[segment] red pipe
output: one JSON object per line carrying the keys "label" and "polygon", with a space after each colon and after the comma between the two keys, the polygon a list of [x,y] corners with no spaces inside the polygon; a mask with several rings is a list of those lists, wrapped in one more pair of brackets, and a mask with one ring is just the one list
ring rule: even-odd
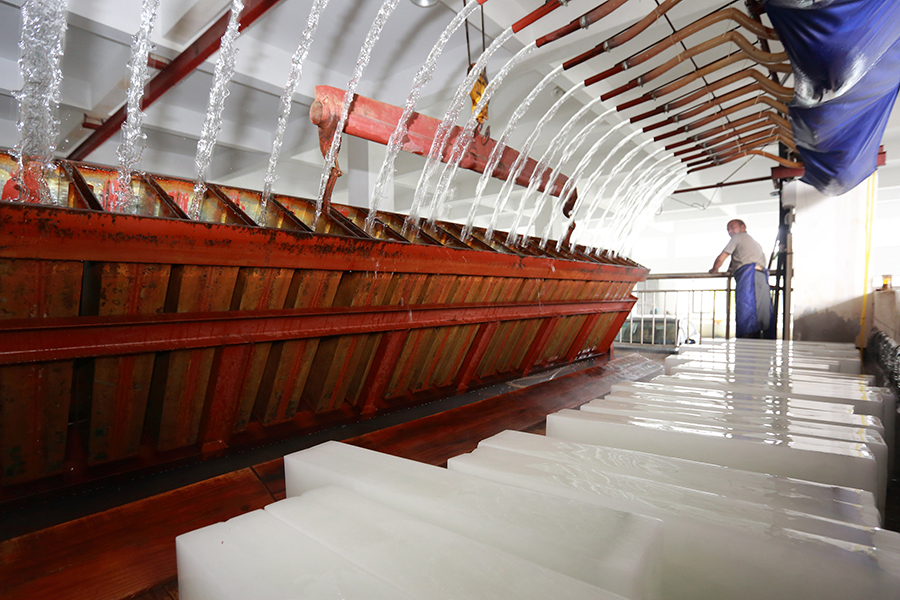
{"label": "red pipe", "polygon": [[[542,18],[557,8],[568,3],[567,0],[547,0],[544,5],[533,11],[512,25],[512,29],[515,34],[531,24]],[[482,5],[486,0],[479,0]]]}
{"label": "red pipe", "polygon": [[[156,101],[166,92],[191,73],[220,47],[221,40],[230,19],[231,12],[229,11],[210,27],[192,44],[170,63],[147,84],[141,106],[144,110]],[[120,129],[127,117],[127,105],[124,105],[110,117],[68,156],[69,160],[82,161]],[[245,29],[281,0],[248,0],[241,14],[239,30]]]}
{"label": "red pipe", "polygon": [[624,4],[628,0],[608,0],[593,9],[585,13],[565,26],[554,31],[536,40],[537,47],[541,47],[547,43],[554,41],[581,29],[587,29],[588,26],[602,19]]}

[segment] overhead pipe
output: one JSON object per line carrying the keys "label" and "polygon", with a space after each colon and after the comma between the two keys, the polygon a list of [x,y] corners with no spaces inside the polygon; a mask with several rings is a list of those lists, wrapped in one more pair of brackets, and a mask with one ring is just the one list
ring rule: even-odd
{"label": "overhead pipe", "polygon": [[672,131],[654,137],[654,141],[660,141],[704,126],[714,121],[749,107],[763,103],[783,113],[787,114],[787,107],[783,104],[766,96],[758,96],[724,109],[718,113],[698,120],[680,127]]}
{"label": "overhead pipe", "polygon": [[[230,10],[205,31],[187,48],[167,65],[152,79],[147,83],[141,103],[141,109],[145,110],[170,89],[176,85],[203,63],[210,56],[219,49],[222,37],[230,20]],[[119,109],[74,150],[67,156],[68,160],[82,161],[120,129],[127,117],[127,103]],[[239,21],[239,31],[244,30],[281,0],[247,0]]]}
{"label": "overhead pipe", "polygon": [[[793,89],[777,84],[755,69],[747,68],[719,79],[702,88],[661,105],[650,111],[631,117],[630,122],[635,123],[655,115],[669,112],[687,105],[711,92],[749,77],[755,79],[763,88],[766,92],[783,102],[789,102],[793,97]],[[655,93],[655,99],[647,95],[647,100],[658,100],[660,95]],[[620,106],[617,110],[623,110]]]}
{"label": "overhead pipe", "polygon": [[803,169],[805,165],[801,162],[792,161],[760,150],[747,150],[746,152],[742,152],[732,156],[726,160],[722,160],[717,163],[699,167],[688,170],[688,174],[722,165],[744,157],[756,155],[775,161],[785,167],[796,169]]}
{"label": "overhead pipe", "polygon": [[[517,33],[545,16],[557,8],[567,5],[569,0],[547,0],[542,6],[536,9],[512,25],[513,32]],[[488,0],[478,0],[479,4],[483,4]]]}
{"label": "overhead pipe", "polygon": [[755,82],[738,89],[700,104],[681,112],[646,126],[642,129],[646,133],[668,125],[681,122],[699,115],[726,102],[728,102],[747,95],[753,92],[758,92],[762,90],[761,86]]}
{"label": "overhead pipe", "polygon": [[711,73],[722,69],[734,63],[746,59],[739,50],[735,52],[715,61],[710,64],[688,73],[661,87],[646,93],[639,97],[621,104],[617,106],[617,111],[625,110],[646,102],[654,101],[663,96],[678,90]]}
{"label": "overhead pipe", "polygon": [[[551,42],[562,38],[581,29],[587,29],[591,24],[595,23],[608,15],[629,0],[608,0],[591,10],[590,10],[568,24],[548,34],[537,39],[535,44],[539,47]],[[514,24],[513,29],[517,31]]]}
{"label": "overhead pipe", "polygon": [[725,156],[735,150],[739,151],[745,148],[748,144],[775,136],[776,134],[776,128],[770,127],[761,131],[755,131],[743,137],[737,137],[731,136],[715,146],[711,145],[690,156],[685,156],[680,159],[682,163],[692,163],[701,159],[705,160],[711,157],[720,157]]}
{"label": "overhead pipe", "polygon": [[778,131],[787,138],[794,139],[791,131],[782,129],[780,125],[766,118],[762,118],[744,127],[738,127],[715,138],[695,144],[692,148],[684,148],[673,153],[673,157],[681,156],[693,152],[707,152],[725,142],[738,136],[763,128],[768,128],[774,131]]}
{"label": "overhead pipe", "polygon": [[731,157],[738,154],[742,154],[756,148],[762,147],[779,142],[789,144],[793,147],[793,141],[785,138],[781,134],[776,133],[766,136],[749,136],[732,148],[724,152],[693,163],[687,163],[689,169],[711,162],[715,164],[719,164],[725,162],[730,162]]}
{"label": "overhead pipe", "polygon": [[[745,57],[761,64],[770,64],[777,66],[788,59],[787,53],[768,53],[760,51],[736,31],[731,31],[686,50],[662,65],[636,78],[624,85],[601,96],[603,102],[655,79],[669,71],[684,61],[718,46],[729,43],[734,43]],[[615,73],[607,71],[596,75],[585,80],[584,85],[588,86],[603,80]],[[786,66],[790,71],[790,65]]]}
{"label": "overhead pipe", "polygon": [[683,140],[666,145],[664,150],[672,150],[687,144],[707,139],[713,136],[748,123],[761,119],[767,119],[785,126],[787,131],[791,131],[789,120],[788,121],[776,113],[762,110],[758,112],[712,128],[687,137]]}
{"label": "overhead pipe", "polygon": [[[654,44],[649,48],[626,59],[596,77],[603,79],[631,68],[643,63],[700,31],[717,23],[728,20],[733,21],[749,29],[758,35],[772,39],[778,39],[775,30],[764,27],[735,8],[727,8],[715,12],[704,17],[679,30]],[[582,61],[580,56],[567,62],[578,64]],[[594,53],[595,49],[586,54]]]}
{"label": "overhead pipe", "polygon": [[703,142],[690,148],[684,148],[673,153],[673,157],[677,157],[684,156],[693,152],[694,154],[681,159],[683,162],[692,161],[710,154],[715,154],[722,150],[732,140],[739,136],[765,128],[765,134],[768,135],[776,129],[768,120],[763,119],[741,128],[736,129],[732,132],[726,133],[707,142]]}
{"label": "overhead pipe", "polygon": [[628,41],[629,41],[648,28],[673,7],[678,4],[681,0],[666,0],[642,19],[618,34],[600,44],[593,49],[563,63],[564,69],[569,69]]}

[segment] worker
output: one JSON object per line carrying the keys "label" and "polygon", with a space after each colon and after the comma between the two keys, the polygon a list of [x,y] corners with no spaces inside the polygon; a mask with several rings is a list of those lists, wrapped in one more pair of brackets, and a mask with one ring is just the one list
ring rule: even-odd
{"label": "worker", "polygon": [[710,273],[716,274],[727,258],[731,255],[731,262],[728,270],[735,280],[736,338],[762,338],[775,339],[775,322],[769,288],[769,276],[766,266],[766,258],[761,246],[746,232],[746,224],[737,218],[728,222],[727,231],[731,239],[720,254],[716,258]]}

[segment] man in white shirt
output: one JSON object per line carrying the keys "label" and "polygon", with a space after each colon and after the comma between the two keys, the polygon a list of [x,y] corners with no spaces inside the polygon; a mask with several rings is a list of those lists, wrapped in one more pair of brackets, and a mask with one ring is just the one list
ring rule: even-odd
{"label": "man in white shirt", "polygon": [[731,239],[720,254],[716,258],[710,273],[717,273],[727,258],[731,256],[731,262],[728,270],[735,280],[736,337],[743,338],[773,337],[774,332],[769,332],[770,326],[774,322],[766,266],[766,258],[761,246],[746,231],[746,225],[742,220],[734,219],[727,224],[727,230]]}

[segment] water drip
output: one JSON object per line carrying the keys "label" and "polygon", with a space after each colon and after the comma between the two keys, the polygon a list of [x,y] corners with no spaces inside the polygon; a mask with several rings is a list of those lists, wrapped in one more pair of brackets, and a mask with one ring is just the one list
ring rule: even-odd
{"label": "water drip", "polygon": [[[574,85],[561,97],[554,104],[541,118],[535,128],[526,141],[511,169],[510,173],[501,190],[495,210],[487,230],[489,236],[493,232],[498,218],[505,208],[515,181],[526,164],[527,158],[540,135],[543,128],[555,115],[564,103],[575,93],[583,88],[583,81]],[[513,243],[513,233],[521,217],[523,207],[520,203],[513,225],[510,229],[510,234],[507,239],[507,243]]]}
{"label": "water drip", "polygon": [[[523,233],[526,237],[547,200],[561,173],[561,168],[581,146],[595,127],[601,123],[615,108],[608,109],[595,118],[576,135],[575,139],[569,143],[568,137],[575,124],[589,110],[600,101],[599,97],[587,104],[574,115],[551,141],[550,145],[539,161],[539,168],[533,173],[528,187],[522,200],[523,207],[528,198],[539,186],[546,168],[550,165],[560,148],[566,147],[560,158],[551,170],[552,178],[548,179],[547,184],[537,202],[531,218]],[[557,202],[549,222],[552,223],[557,217],[563,206],[562,202]]]}
{"label": "water drip", "polygon": [[22,202],[50,204],[54,202],[45,178],[51,166],[58,136],[59,120],[56,115],[60,98],[60,87],[62,79],[60,64],[67,25],[66,18],[67,0],[28,0],[22,7],[22,35],[19,46],[22,54],[19,63],[23,86],[15,95],[19,103],[19,117],[17,123],[19,141],[14,150],[18,165],[16,180],[19,191],[18,200]]}
{"label": "water drip", "polygon": [[325,164],[321,178],[316,207],[315,222],[317,222],[322,213],[324,198],[328,181],[335,164],[340,147],[341,138],[345,124],[349,116],[350,107],[363,72],[369,61],[374,47],[386,22],[400,0],[385,0],[371,25],[360,51],[353,76],[348,83],[344,99],[342,112],[337,124],[332,142],[326,157]]}
{"label": "water drip", "polygon": [[482,53],[463,81],[458,87],[441,123],[436,131],[426,164],[419,178],[412,206],[404,225],[404,231],[411,227],[418,227],[419,212],[428,193],[429,183],[435,172],[442,156],[447,143],[449,134],[457,119],[465,98],[469,93],[481,71],[485,68],[488,60],[513,34],[512,28],[508,28]]}
{"label": "water drip", "polygon": [[516,128],[519,121],[542,90],[563,71],[563,67],[559,65],[546,76],[542,80],[527,96],[514,112],[501,136],[497,141],[492,151],[484,171],[476,187],[476,194],[468,215],[466,224],[462,232],[463,241],[467,241],[471,235],[476,210],[480,203],[485,189],[505,149],[509,138]]}
{"label": "water drip", "polygon": [[466,123],[463,129],[456,138],[450,159],[446,164],[440,178],[434,197],[429,223],[433,223],[436,215],[440,213],[442,207],[446,200],[450,184],[454,178],[464,154],[473,140],[477,117],[486,106],[509,72],[526,56],[536,48],[536,44],[531,43],[520,51],[507,62],[486,88],[483,94]]}
{"label": "water drip", "polygon": [[301,39],[291,61],[291,68],[285,88],[280,99],[280,112],[272,151],[265,176],[257,221],[265,224],[265,213],[268,202],[272,194],[272,188],[277,177],[275,173],[286,129],[292,106],[292,99],[301,79],[303,64],[307,56],[316,31],[321,13],[327,5],[328,0],[315,0],[308,16],[307,25],[302,34]]}
{"label": "water drip", "polygon": [[198,144],[195,162],[197,177],[194,187],[188,213],[191,219],[199,219],[202,201],[206,191],[205,179],[211,160],[213,150],[222,125],[222,118],[225,100],[229,94],[228,87],[234,73],[237,50],[235,43],[239,33],[239,18],[244,6],[242,0],[233,0],[229,23],[222,38],[212,86],[210,93],[210,101]]}
{"label": "water drip", "polygon": [[479,5],[478,0],[470,0],[447,26],[429,53],[428,57],[415,76],[400,119],[388,142],[386,154],[372,193],[368,215],[366,219],[366,229],[370,232],[375,220],[378,208],[385,196],[387,186],[393,175],[394,163],[402,147],[403,141],[408,132],[409,121],[417,105],[422,89],[431,79],[438,60],[451,36]]}

